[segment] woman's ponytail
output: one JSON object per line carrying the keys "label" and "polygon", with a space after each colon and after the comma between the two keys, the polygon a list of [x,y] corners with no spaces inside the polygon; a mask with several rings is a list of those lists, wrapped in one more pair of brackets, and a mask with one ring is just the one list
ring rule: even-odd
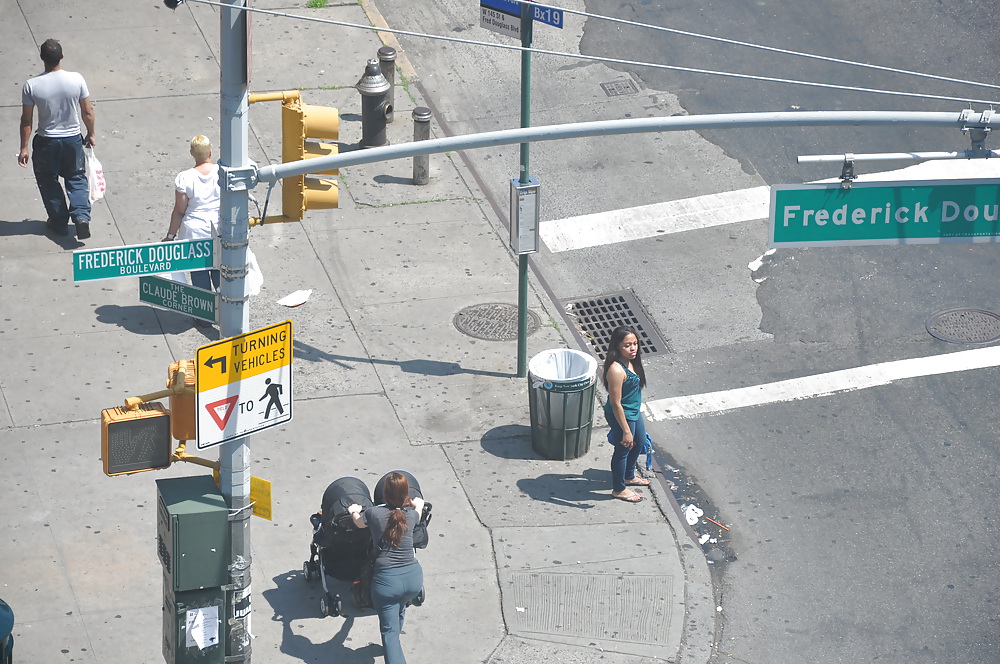
{"label": "woman's ponytail", "polygon": [[392,472],[386,478],[384,493],[387,506],[391,508],[386,530],[383,534],[382,542],[391,547],[398,547],[407,528],[407,519],[403,507],[412,506],[409,494],[409,487],[405,476],[397,472]]}

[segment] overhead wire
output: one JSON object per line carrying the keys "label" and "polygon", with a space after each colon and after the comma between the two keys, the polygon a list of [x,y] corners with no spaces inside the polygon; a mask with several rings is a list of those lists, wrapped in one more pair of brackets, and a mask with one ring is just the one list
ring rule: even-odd
{"label": "overhead wire", "polygon": [[[992,106],[1000,104],[1000,100],[994,100],[899,91],[798,80],[678,66],[616,58],[580,54],[507,44],[472,40],[442,35],[435,35],[399,29],[366,25],[250,7],[237,7],[243,11],[351,28],[478,46],[591,61],[709,75],[741,79],[828,89],[932,100],[959,102],[965,104],[979,103]],[[190,2],[228,9],[233,9],[232,5],[208,0],[186,0]]]}

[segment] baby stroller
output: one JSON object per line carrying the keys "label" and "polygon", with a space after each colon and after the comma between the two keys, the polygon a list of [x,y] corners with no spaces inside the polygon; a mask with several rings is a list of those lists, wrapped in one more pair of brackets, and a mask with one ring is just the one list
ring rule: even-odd
{"label": "baby stroller", "polygon": [[[310,545],[310,557],[303,565],[303,575],[308,582],[319,577],[323,588],[323,594],[320,599],[320,612],[324,617],[341,615],[343,607],[340,596],[331,592],[327,580],[327,576],[352,583],[352,594],[358,609],[372,608],[370,589],[374,566],[374,552],[369,531],[355,526],[347,508],[353,504],[360,504],[363,510],[376,504],[381,504],[387,474],[376,483],[374,504],[366,484],[358,478],[346,476],[332,482],[325,491],[321,502],[322,514],[313,514],[310,519],[314,529],[313,539]],[[425,501],[423,511],[413,534],[414,548],[425,548],[429,541],[427,526],[431,519],[431,504]],[[409,472],[399,470],[408,480],[411,498],[423,497],[418,482]],[[423,603],[425,595],[423,589],[413,600],[412,604],[418,606]]]}

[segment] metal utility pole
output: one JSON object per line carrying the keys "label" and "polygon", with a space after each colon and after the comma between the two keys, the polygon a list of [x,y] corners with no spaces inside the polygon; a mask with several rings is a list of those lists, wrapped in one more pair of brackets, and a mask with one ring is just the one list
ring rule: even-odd
{"label": "metal utility pole", "polygon": [[[521,43],[524,48],[521,52],[521,129],[530,127],[531,54],[530,50],[532,39],[533,10],[528,4],[521,4],[521,22],[520,27]],[[518,330],[517,353],[517,377],[526,377],[527,370],[528,254],[520,253],[518,257]],[[521,142],[520,147],[520,168],[519,181],[521,185],[529,185],[529,154],[530,142]]]}
{"label": "metal utility pole", "polygon": [[[220,313],[220,334],[223,339],[248,332],[249,310],[245,293],[245,282],[249,228],[249,189],[255,169],[248,157],[249,14],[245,10],[245,0],[223,0],[228,6],[220,10],[221,26],[220,66],[221,120],[219,157],[220,173],[221,292]],[[229,508],[230,542],[230,587],[227,592],[227,614],[224,620],[227,662],[250,662],[251,545],[250,540],[250,453],[247,436],[223,443],[219,448],[220,486]]]}

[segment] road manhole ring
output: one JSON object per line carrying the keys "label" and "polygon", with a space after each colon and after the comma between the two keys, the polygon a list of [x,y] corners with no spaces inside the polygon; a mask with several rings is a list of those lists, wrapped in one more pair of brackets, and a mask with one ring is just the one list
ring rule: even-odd
{"label": "road manhole ring", "polygon": [[[453,322],[456,328],[461,332],[467,335],[478,339],[494,341],[510,341],[518,339],[518,306],[502,303],[485,303],[464,308],[455,315]],[[540,321],[537,315],[529,309],[527,324],[527,334],[532,335],[540,326]]]}
{"label": "road manhole ring", "polygon": [[980,309],[961,308],[942,311],[931,315],[924,324],[928,333],[940,340],[951,343],[970,344],[985,344],[1000,341],[1000,315],[989,311]]}

